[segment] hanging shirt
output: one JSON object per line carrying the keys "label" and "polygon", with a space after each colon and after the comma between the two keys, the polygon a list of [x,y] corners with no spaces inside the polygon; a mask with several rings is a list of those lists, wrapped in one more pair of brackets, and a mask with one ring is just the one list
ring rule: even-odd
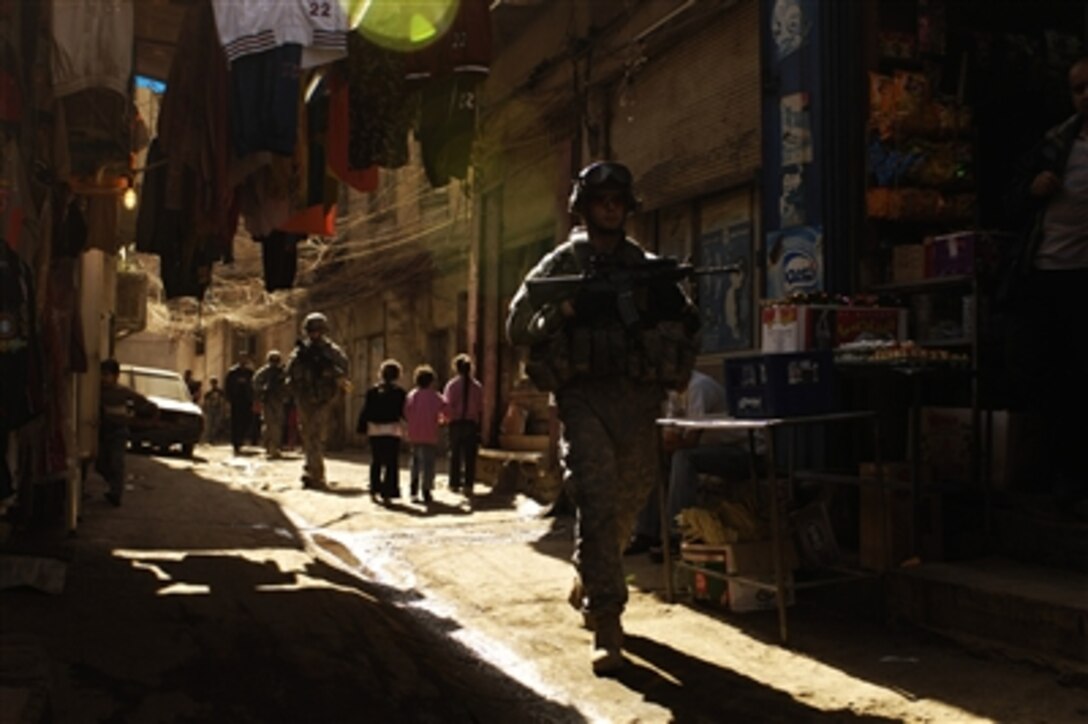
{"label": "hanging shirt", "polygon": [[348,70],[350,134],[348,159],[350,168],[361,169],[376,165],[388,168],[398,168],[406,164],[409,158],[408,135],[411,125],[411,108],[407,100],[407,89],[404,76],[403,57],[397,53],[385,50],[366,40],[356,32],[349,36]]}
{"label": "hanging shirt", "polygon": [[128,98],[132,66],[134,27],[134,0],[66,0],[56,5],[51,20],[53,44],[51,61],[54,97],[59,98],[89,88],[108,88]]}
{"label": "hanging shirt", "polygon": [[466,179],[476,134],[477,116],[477,87],[486,78],[482,75],[466,74],[455,74],[431,80],[421,91],[421,109],[417,134],[421,147],[422,162],[430,184],[435,188],[443,187],[453,178]]}
{"label": "hanging shirt", "polygon": [[443,36],[431,45],[419,51],[407,54],[405,58],[406,79],[413,85],[446,75],[468,73],[486,76],[489,71],[492,55],[490,0],[461,0],[456,17],[450,27]]}
{"label": "hanging shirt", "polygon": [[32,273],[28,265],[19,258],[8,244],[0,240],[0,379],[4,380],[0,388],[0,435],[22,425],[38,414],[42,401],[36,392],[40,390],[41,364],[35,308],[35,293]]}
{"label": "hanging shirt", "polygon": [[212,0],[218,34],[227,57],[232,62],[243,56],[264,52],[285,44],[296,44],[304,48],[301,58],[301,67],[306,68],[329,63],[347,56],[348,17],[339,0],[275,0]]}

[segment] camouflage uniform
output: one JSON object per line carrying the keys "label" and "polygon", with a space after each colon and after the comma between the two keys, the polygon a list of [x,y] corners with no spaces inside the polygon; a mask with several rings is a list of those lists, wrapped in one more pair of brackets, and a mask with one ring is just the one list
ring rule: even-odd
{"label": "camouflage uniform", "polygon": [[[621,614],[628,597],[622,565],[622,550],[659,471],[658,436],[654,426],[668,387],[683,385],[694,363],[697,315],[677,285],[669,284],[665,290],[640,300],[647,322],[637,330],[624,329],[617,314],[597,315],[588,325],[563,319],[557,306],[546,304],[534,309],[524,284],[512,302],[506,330],[512,343],[531,347],[527,371],[538,387],[554,391],[562,426],[561,455],[566,487],[578,509],[573,560],[582,582],[581,610],[593,617]],[[576,229],[569,240],[544,258],[526,279],[580,274],[585,271],[591,251],[583,231]],[[609,261],[632,266],[646,259],[644,250],[628,238],[610,256]],[[610,306],[579,298],[576,309],[600,309]],[[651,306],[672,308],[669,315],[655,314]]]}
{"label": "camouflage uniform", "polygon": [[256,372],[253,383],[255,397],[261,405],[262,427],[262,442],[269,457],[279,457],[283,437],[286,402],[290,394],[286,382],[286,371],[277,359],[275,365],[270,361]]}
{"label": "camouflage uniform", "polygon": [[347,373],[348,363],[346,356],[338,346],[324,338],[317,340],[300,341],[290,356],[287,367],[287,382],[298,408],[300,429],[305,457],[303,481],[309,487],[321,487],[325,484],[324,449],[329,413]]}

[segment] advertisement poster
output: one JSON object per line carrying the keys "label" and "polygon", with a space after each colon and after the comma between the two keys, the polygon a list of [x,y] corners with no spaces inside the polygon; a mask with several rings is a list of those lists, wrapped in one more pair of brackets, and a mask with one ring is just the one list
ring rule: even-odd
{"label": "advertisement poster", "polygon": [[750,222],[740,221],[704,233],[700,238],[700,267],[739,265],[739,271],[699,276],[699,303],[702,322],[702,353],[715,353],[747,349],[752,346],[753,316],[751,273],[752,238]]}
{"label": "advertisement poster", "polygon": [[781,166],[796,166],[813,161],[812,135],[809,105],[807,93],[799,92],[785,96],[780,100],[781,150]]}
{"label": "advertisement poster", "polygon": [[797,292],[806,293],[822,291],[824,287],[823,276],[823,240],[821,227],[797,226],[767,233],[766,241],[767,257],[767,274],[766,297],[773,300],[784,299]]}

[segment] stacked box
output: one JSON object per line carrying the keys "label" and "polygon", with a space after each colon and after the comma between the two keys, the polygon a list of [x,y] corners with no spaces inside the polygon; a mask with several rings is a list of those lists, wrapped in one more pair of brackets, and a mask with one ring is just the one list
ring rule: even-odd
{"label": "stacked box", "polygon": [[[705,574],[702,570],[720,573],[743,575],[770,585],[774,585],[773,541],[767,540],[720,545],[684,544],[681,551],[682,560],[698,569],[692,572],[691,583],[693,598],[697,601],[713,604],[737,612],[746,612],[776,608],[775,592],[741,580],[724,580]],[[789,547],[786,552],[787,577],[787,605],[793,605],[795,596],[792,587],[792,570],[796,565],[796,553]]]}
{"label": "stacked box", "polygon": [[895,283],[909,283],[919,281],[927,277],[926,258],[926,247],[922,244],[906,244],[893,247],[892,252],[891,281]]}
{"label": "stacked box", "polygon": [[782,417],[824,413],[835,409],[833,374],[833,359],[831,351],[780,354],[758,355],[725,359],[724,376],[729,413],[734,417],[751,419],[755,418]]}
{"label": "stacked box", "polygon": [[858,307],[842,305],[816,305],[773,304],[764,307],[761,314],[762,328],[762,351],[768,353],[798,352],[820,349],[831,349],[847,343],[865,340],[903,341],[907,337],[908,310],[904,308],[882,307]]}
{"label": "stacked box", "polygon": [[[942,560],[944,551],[942,508],[942,497],[937,494],[922,494],[916,506],[908,489],[888,490],[862,486],[860,490],[859,531],[859,562],[863,568],[880,571],[898,566],[915,554],[925,561]],[[911,481],[911,465],[905,462],[886,462],[883,466],[883,481],[909,485]],[[874,478],[876,474],[875,464],[871,462],[859,463],[859,475],[864,478]],[[911,526],[916,524],[918,536],[913,551],[910,544]],[[886,495],[886,520],[880,497]]]}

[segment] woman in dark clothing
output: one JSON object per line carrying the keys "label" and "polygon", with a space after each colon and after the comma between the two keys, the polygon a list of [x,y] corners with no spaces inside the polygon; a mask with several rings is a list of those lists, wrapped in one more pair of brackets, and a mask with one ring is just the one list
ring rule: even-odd
{"label": "woman in dark clothing", "polygon": [[380,496],[385,502],[400,497],[399,480],[399,454],[401,438],[403,433],[403,413],[407,392],[396,383],[403,367],[396,360],[390,359],[382,363],[380,369],[380,382],[368,390],[358,420],[357,431],[368,436],[372,455],[370,470],[370,492],[372,497]]}

